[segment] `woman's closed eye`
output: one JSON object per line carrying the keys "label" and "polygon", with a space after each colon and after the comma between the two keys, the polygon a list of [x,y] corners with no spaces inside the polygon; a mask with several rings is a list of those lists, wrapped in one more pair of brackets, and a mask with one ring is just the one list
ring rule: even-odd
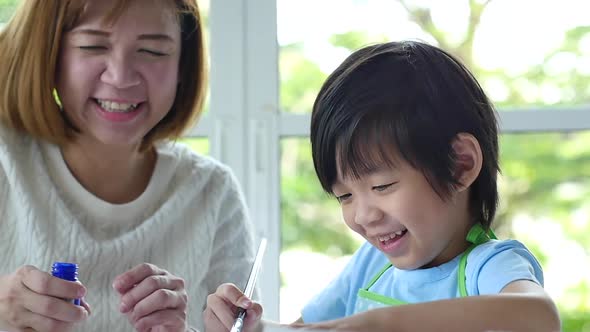
{"label": "woman's closed eye", "polygon": [[78,46],[78,48],[87,51],[91,51],[95,52],[98,51],[102,51],[107,50],[107,48],[106,46],[98,45],[81,45],[83,46]]}
{"label": "woman's closed eye", "polygon": [[[100,45],[81,45],[83,46],[78,46],[79,49],[90,52],[100,52],[105,51],[109,48],[108,47]],[[138,52],[147,54],[151,56],[157,57],[161,57],[169,55],[169,54],[162,52],[150,49],[139,49]]]}
{"label": "woman's closed eye", "polygon": [[154,50],[148,49],[140,49],[139,51],[140,53],[144,53],[149,55],[157,57],[161,57],[169,55],[169,54],[162,52]]}

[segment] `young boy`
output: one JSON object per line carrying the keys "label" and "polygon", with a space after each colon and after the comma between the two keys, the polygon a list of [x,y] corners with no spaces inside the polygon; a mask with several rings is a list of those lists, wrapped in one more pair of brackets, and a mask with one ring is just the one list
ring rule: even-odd
{"label": "young boy", "polygon": [[[302,317],[294,325],[350,331],[471,331],[494,330],[525,331],[557,331],[560,327],[558,314],[552,301],[543,289],[543,275],[539,263],[521,243],[513,240],[496,241],[490,227],[497,207],[498,139],[496,115],[492,105],[471,73],[454,57],[435,47],[419,42],[393,42],[366,47],[350,55],[325,82],[314,104],[311,127],[311,143],[315,169],[323,188],[340,202],[344,220],[348,226],[367,240],[338,277],[303,308]],[[253,327],[261,316],[262,308],[245,297],[233,284],[223,284],[209,297],[204,319],[209,331],[229,331],[238,306],[247,309],[246,329]]]}

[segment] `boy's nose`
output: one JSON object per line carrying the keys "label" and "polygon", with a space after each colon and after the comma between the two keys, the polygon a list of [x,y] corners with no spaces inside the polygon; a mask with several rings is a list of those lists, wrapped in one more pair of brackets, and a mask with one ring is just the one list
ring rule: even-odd
{"label": "boy's nose", "polygon": [[141,81],[139,73],[134,69],[133,60],[123,56],[113,56],[108,59],[104,72],[101,75],[101,81],[118,89],[127,89],[139,85]]}
{"label": "boy's nose", "polygon": [[355,219],[355,223],[362,226],[370,224],[383,218],[383,211],[377,206],[368,202],[358,202],[356,208]]}

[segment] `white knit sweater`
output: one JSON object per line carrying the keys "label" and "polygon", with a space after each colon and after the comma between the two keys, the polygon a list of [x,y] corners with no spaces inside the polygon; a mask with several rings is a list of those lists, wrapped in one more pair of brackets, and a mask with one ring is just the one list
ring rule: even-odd
{"label": "white knit sweater", "polygon": [[[167,143],[158,147],[158,156],[169,158],[169,167],[174,167],[156,200],[138,217],[116,222],[95,221],[81,206],[68,198],[60,179],[49,171],[47,156],[42,144],[26,135],[0,126],[0,275],[10,274],[22,265],[33,265],[42,270],[49,270],[54,261],[68,261],[79,263],[79,280],[89,289],[86,298],[93,311],[87,322],[78,326],[76,331],[134,331],[125,317],[118,312],[119,297],[111,286],[114,277],[143,262],[149,262],[185,279],[189,298],[189,325],[203,331],[202,312],[208,295],[224,282],[232,282],[240,286],[244,285],[254,258],[252,233],[242,194],[236,180],[228,168],[209,158],[196,154],[180,144]],[[159,176],[155,170],[153,177]]]}

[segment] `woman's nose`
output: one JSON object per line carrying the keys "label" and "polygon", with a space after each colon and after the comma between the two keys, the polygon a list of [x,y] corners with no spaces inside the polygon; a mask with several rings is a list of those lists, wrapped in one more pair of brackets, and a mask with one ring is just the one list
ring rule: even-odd
{"label": "woman's nose", "polygon": [[104,72],[101,75],[101,81],[118,89],[127,89],[139,85],[141,81],[140,76],[134,66],[133,59],[127,56],[114,54],[108,58]]}

